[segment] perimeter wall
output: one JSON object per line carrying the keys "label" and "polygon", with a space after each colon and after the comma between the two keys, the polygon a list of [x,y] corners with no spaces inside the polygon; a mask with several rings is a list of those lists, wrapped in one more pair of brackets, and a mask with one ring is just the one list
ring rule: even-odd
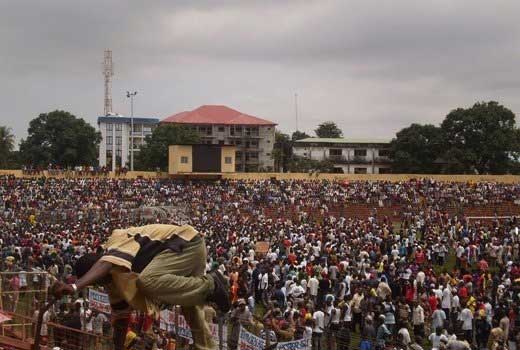
{"label": "perimeter wall", "polygon": [[[219,176],[223,179],[244,180],[262,180],[275,178],[279,180],[327,180],[350,181],[389,181],[393,182],[406,181],[412,179],[429,178],[445,182],[490,182],[513,183],[520,183],[520,175],[439,175],[417,174],[330,174],[322,173],[318,174],[298,173],[224,173]],[[43,176],[48,177],[63,178],[86,177],[92,177],[101,178],[105,177],[116,178],[169,178],[168,172],[152,172],[136,171],[117,175],[113,172],[110,172],[106,175],[98,174],[94,175],[87,172],[65,171],[43,171],[37,174],[26,174],[21,170],[0,170],[0,175],[13,175],[17,177],[39,177]],[[186,173],[181,175],[185,178],[194,177],[214,176],[217,174],[190,174]]]}

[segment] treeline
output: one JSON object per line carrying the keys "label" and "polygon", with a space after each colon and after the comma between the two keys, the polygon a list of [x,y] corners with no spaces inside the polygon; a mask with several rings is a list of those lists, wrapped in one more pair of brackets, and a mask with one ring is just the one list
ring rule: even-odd
{"label": "treeline", "polygon": [[[390,144],[390,156],[394,173],[436,174],[520,174],[520,129],[517,127],[515,113],[495,101],[477,103],[468,108],[457,108],[448,113],[440,125],[422,124],[414,123],[398,132]],[[65,111],[55,111],[41,114],[29,123],[28,136],[20,141],[19,150],[15,150],[15,139],[10,128],[0,125],[0,169],[19,168],[24,165],[45,167],[50,164],[66,167],[83,166],[96,166],[98,162],[98,152],[101,134],[85,120]],[[168,152],[168,144],[194,144],[200,141],[197,133],[188,127],[176,125],[160,125],[146,138],[145,143],[135,157],[135,170],[167,170]],[[298,131],[288,134],[277,131],[272,155],[276,171],[305,172],[309,171],[330,172],[334,169],[331,161],[317,161],[295,156],[292,151],[296,140],[312,137],[304,132]],[[342,131],[334,122],[328,121],[320,124],[314,131],[315,137],[328,138],[342,137]]]}

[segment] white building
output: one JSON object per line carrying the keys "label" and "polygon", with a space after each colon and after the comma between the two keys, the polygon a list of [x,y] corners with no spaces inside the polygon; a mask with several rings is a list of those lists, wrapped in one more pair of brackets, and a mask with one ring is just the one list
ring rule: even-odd
{"label": "white building", "polygon": [[341,138],[306,138],[295,142],[293,149],[293,155],[319,161],[328,160],[334,163],[334,170],[339,173],[354,174],[381,174],[391,172],[391,166],[389,156],[389,142],[378,140],[357,140]]}
{"label": "white building", "polygon": [[[119,167],[130,167],[130,152],[131,136],[130,131],[132,122],[130,117],[117,116],[102,116],[98,117],[98,127],[101,134],[102,138],[99,148],[99,167],[107,166],[113,171]],[[134,161],[137,154],[147,135],[150,135],[159,122],[159,119],[149,118],[133,117],[133,141]]]}
{"label": "white building", "polygon": [[202,143],[226,145],[232,145],[236,147],[235,161],[237,172],[274,171],[274,160],[272,153],[275,141],[275,131],[276,123],[240,112],[226,106],[218,105],[204,105],[194,110],[177,113],[162,120],[160,124],[175,124],[184,125],[191,128],[199,134]]}

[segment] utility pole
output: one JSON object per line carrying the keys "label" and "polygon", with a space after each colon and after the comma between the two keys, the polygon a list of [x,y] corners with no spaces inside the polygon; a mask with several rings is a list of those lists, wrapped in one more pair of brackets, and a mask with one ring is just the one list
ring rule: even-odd
{"label": "utility pole", "polygon": [[130,146],[130,171],[134,171],[134,142],[133,144],[134,139],[133,135],[134,131],[134,102],[134,98],[137,94],[137,91],[131,92],[127,91],[126,98],[130,98],[131,106],[131,115]]}

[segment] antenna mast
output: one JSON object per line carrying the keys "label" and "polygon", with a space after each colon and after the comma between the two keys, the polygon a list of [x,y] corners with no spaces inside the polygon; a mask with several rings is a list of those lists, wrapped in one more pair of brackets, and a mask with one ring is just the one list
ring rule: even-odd
{"label": "antenna mast", "polygon": [[114,74],[113,70],[112,55],[112,51],[109,49],[104,50],[103,74],[104,78],[104,116],[108,115],[112,113],[112,96],[111,92],[112,82],[112,77]]}
{"label": "antenna mast", "polygon": [[299,94],[295,93],[295,111],[296,131],[299,131],[298,126],[298,95]]}

